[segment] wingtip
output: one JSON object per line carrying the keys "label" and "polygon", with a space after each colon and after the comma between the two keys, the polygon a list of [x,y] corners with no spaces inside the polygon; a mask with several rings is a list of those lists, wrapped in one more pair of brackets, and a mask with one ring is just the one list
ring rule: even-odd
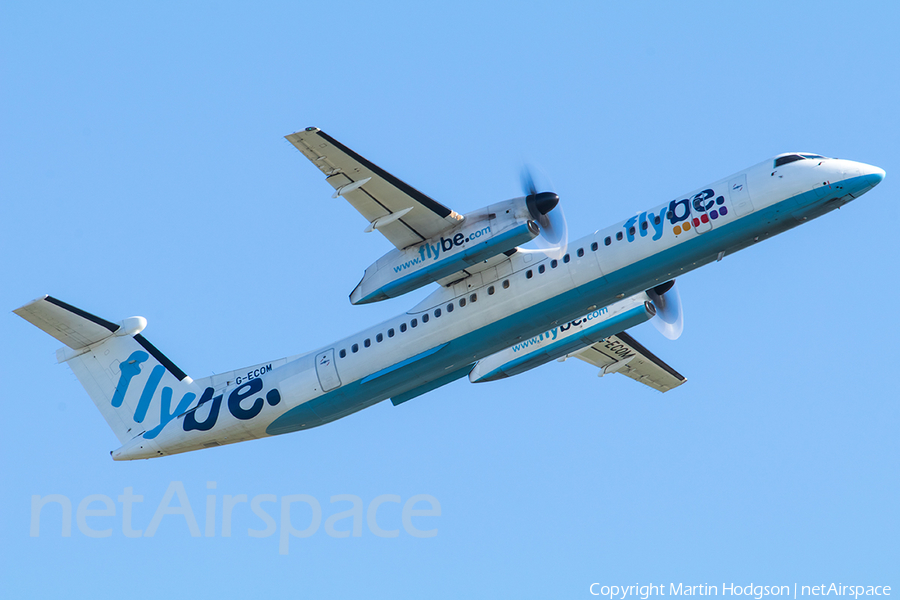
{"label": "wingtip", "polygon": [[292,141],[292,138],[297,139],[297,137],[305,133],[317,133],[321,131],[318,127],[307,127],[306,128],[283,136],[290,141]]}
{"label": "wingtip", "polygon": [[12,312],[21,316],[20,311],[27,308],[32,305],[45,299],[50,296],[46,294],[39,297],[13,310]]}

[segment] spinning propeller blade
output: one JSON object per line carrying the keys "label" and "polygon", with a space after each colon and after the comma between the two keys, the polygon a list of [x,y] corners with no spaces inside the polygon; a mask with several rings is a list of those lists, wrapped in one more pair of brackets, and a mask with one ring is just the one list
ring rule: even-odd
{"label": "spinning propeller blade", "polygon": [[538,192],[531,170],[526,167],[521,172],[521,185],[526,197],[526,203],[532,217],[539,225],[541,233],[536,241],[541,250],[550,257],[558,260],[565,254],[567,246],[567,227],[565,217],[559,203],[559,196],[553,192]]}
{"label": "spinning propeller blade", "polygon": [[673,279],[671,281],[661,284],[647,291],[657,311],[655,316],[651,320],[655,327],[667,338],[673,340],[678,339],[683,332],[684,324],[682,304],[680,295]]}

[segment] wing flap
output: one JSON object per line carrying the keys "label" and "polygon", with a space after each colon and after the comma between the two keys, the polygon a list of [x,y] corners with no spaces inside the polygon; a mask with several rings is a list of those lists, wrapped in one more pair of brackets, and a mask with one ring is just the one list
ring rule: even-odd
{"label": "wing flap", "polygon": [[618,372],[658,391],[665,392],[683,384],[687,379],[640,344],[626,333],[622,332],[569,355],[601,368],[600,376],[610,373]]}
{"label": "wing flap", "polygon": [[326,175],[328,183],[371,223],[400,211],[408,211],[402,217],[376,228],[398,248],[402,249],[438,235],[460,223],[462,216],[387,172],[315,127],[285,136],[295,147]]}

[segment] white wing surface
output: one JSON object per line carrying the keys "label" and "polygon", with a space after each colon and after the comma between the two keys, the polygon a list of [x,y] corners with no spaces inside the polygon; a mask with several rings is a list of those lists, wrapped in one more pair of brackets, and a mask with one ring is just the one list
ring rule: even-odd
{"label": "white wing surface", "polygon": [[661,392],[666,392],[684,383],[687,380],[670,366],[657,357],[626,333],[623,332],[609,337],[602,341],[591,345],[569,355],[582,360],[600,368],[600,376],[610,373],[618,372]]}
{"label": "white wing surface", "polygon": [[335,191],[334,197],[342,196],[370,222],[365,231],[379,230],[399,250],[431,238],[459,224],[463,217],[370,162],[317,128],[311,127],[299,132],[288,135],[287,139],[324,173]]}

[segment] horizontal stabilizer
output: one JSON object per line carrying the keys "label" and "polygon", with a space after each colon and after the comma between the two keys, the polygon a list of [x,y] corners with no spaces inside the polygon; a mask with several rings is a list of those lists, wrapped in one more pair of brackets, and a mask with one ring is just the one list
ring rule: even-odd
{"label": "horizontal stabilizer", "polygon": [[570,355],[601,368],[599,376],[615,372],[620,373],[661,392],[665,392],[681,385],[686,381],[684,377],[640,344],[626,333],[622,332],[607,338]]}
{"label": "horizontal stabilizer", "polygon": [[114,334],[121,328],[121,324],[115,324],[47,295],[31,302],[13,311],[21,317],[52,336],[73,350],[78,350],[98,342]]}

